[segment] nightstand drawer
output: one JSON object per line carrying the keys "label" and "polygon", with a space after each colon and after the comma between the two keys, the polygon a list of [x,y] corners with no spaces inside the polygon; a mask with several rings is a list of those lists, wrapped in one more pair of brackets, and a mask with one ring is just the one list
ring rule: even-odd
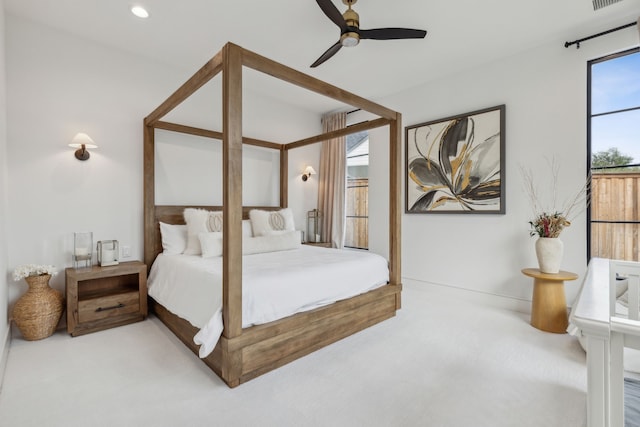
{"label": "nightstand drawer", "polygon": [[122,293],[81,301],[78,302],[78,310],[79,322],[87,322],[138,312],[140,309],[139,301],[140,295],[136,290],[131,292]]}

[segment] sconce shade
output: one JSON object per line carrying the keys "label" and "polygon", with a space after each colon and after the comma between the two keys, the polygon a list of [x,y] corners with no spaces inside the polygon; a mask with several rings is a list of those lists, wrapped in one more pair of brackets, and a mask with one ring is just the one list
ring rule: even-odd
{"label": "sconce shade", "polygon": [[85,148],[99,148],[94,142],[87,134],[83,133],[77,133],[72,140],[69,146],[75,148],[81,148],[82,145],[85,145]]}
{"label": "sconce shade", "polygon": [[88,153],[87,148],[98,148],[94,141],[85,133],[77,133],[72,140],[68,145],[73,148],[78,148],[75,152],[75,157],[79,160],[87,160],[90,156],[89,151]]}
{"label": "sconce shade", "polygon": [[305,181],[313,174],[316,174],[316,172],[311,166],[307,166],[304,171],[302,176],[302,180]]}

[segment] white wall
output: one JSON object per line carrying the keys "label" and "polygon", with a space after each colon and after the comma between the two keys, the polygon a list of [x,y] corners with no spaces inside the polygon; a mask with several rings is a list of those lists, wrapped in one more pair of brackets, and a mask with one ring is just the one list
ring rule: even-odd
{"label": "white wall", "polygon": [[9,331],[8,310],[8,278],[9,276],[7,266],[8,252],[7,225],[7,170],[8,166],[7,157],[6,114],[6,90],[5,31],[4,0],[0,0],[0,388],[1,388],[8,349]]}
{"label": "white wall", "polygon": [[[532,217],[528,199],[523,192],[520,165],[531,168],[536,176],[548,173],[544,156],[556,158],[561,166],[559,200],[563,200],[583,184],[586,174],[586,88],[587,60],[638,45],[638,32],[625,31],[583,43],[580,49],[565,49],[561,40],[494,63],[483,65],[381,100],[382,104],[401,112],[405,126],[506,103],[506,215],[403,214],[402,275],[405,282],[438,284],[518,299],[531,300],[532,281],[521,274],[521,268],[537,266],[534,250],[534,238],[530,237],[528,222]],[[566,248],[562,269],[583,275],[586,268],[586,217],[584,212],[560,235]],[[579,282],[566,283],[568,302],[572,303],[579,288]],[[371,205],[379,204],[377,191],[372,193]],[[372,174],[379,174],[381,169],[371,167]]]}
{"label": "white wall", "polygon": [[[132,259],[142,259],[142,120],[196,70],[179,70],[78,38],[11,15],[7,15],[8,136],[7,140],[8,174],[8,271],[23,263],[54,263],[62,272],[51,280],[55,288],[64,290],[64,268],[71,265],[72,236],[74,231],[94,231],[94,240],[113,239],[131,247]],[[245,135],[277,142],[293,140],[321,132],[320,119],[317,115],[251,94],[244,93],[252,101],[245,104]],[[91,151],[91,158],[84,162],[76,160],[67,144],[79,130],[88,133],[100,147]],[[206,111],[212,104],[219,110],[221,103],[202,96],[186,103],[173,117],[190,117],[189,111]],[[285,126],[272,126],[264,135],[259,128],[269,122],[265,106],[293,119]],[[290,170],[290,180],[299,179],[306,154],[317,156],[312,150],[296,152]],[[292,205],[299,220],[309,208],[306,200],[296,200],[292,197]],[[26,290],[26,283],[10,285],[9,305]],[[256,153],[253,165],[261,165],[255,173],[262,179],[264,156]],[[192,170],[191,163],[182,163],[184,173]],[[300,188],[293,186],[292,192],[301,192]]]}

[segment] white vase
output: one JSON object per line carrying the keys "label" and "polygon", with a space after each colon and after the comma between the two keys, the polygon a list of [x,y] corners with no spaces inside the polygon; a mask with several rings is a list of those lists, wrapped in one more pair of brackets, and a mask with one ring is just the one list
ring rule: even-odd
{"label": "white vase", "polygon": [[540,271],[544,273],[559,273],[563,255],[563,242],[558,238],[548,238],[540,237],[535,244],[536,253]]}

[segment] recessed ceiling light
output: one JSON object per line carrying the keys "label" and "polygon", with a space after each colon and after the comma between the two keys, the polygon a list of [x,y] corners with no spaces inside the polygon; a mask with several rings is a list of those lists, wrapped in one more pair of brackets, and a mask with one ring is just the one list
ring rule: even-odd
{"label": "recessed ceiling light", "polygon": [[131,12],[136,16],[141,18],[145,18],[149,17],[149,14],[146,9],[141,6],[135,6],[131,7]]}

